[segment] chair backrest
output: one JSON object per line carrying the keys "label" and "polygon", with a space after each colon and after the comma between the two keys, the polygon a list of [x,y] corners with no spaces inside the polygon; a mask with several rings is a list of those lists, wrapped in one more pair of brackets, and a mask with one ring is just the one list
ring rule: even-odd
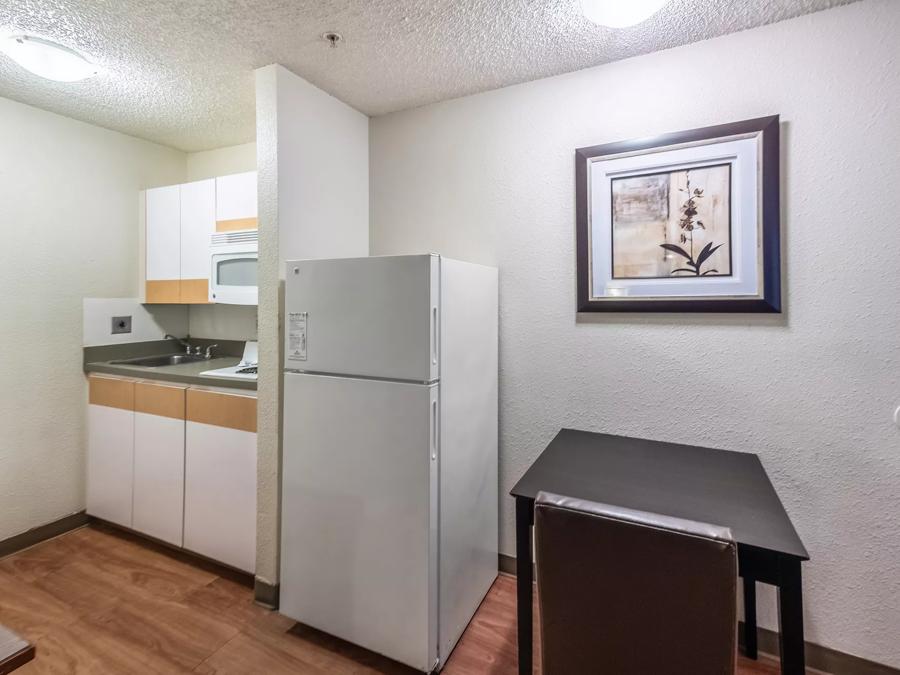
{"label": "chair backrest", "polygon": [[736,648],[736,609],[737,553],[730,531],[726,528],[554,495],[540,492],[535,505],[536,557],[543,675],[601,674],[620,675],[718,675],[734,673]]}

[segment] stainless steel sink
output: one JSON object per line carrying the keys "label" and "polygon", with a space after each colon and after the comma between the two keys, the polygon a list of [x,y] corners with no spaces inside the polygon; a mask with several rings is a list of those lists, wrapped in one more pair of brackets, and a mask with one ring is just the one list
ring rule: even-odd
{"label": "stainless steel sink", "polygon": [[199,362],[207,360],[202,356],[198,355],[178,354],[161,355],[142,357],[123,360],[112,361],[111,364],[122,365],[129,365],[147,367],[158,367]]}

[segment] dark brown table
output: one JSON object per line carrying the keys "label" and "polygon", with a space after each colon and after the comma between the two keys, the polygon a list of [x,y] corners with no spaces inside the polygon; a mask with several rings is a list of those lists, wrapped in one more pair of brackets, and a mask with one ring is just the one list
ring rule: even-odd
{"label": "dark brown table", "polygon": [[34,646],[0,624],[0,675],[5,675],[17,669],[34,658],[35,652]]}
{"label": "dark brown table", "polygon": [[805,671],[802,601],[801,563],[810,558],[756,454],[735,452],[568,429],[561,430],[509,493],[516,499],[517,600],[519,674],[532,674],[532,597],[533,567],[531,533],[536,495],[542,491],[729,527],[738,547],[739,573],[743,580],[745,615],[745,649],[748,657],[757,658],[757,639],[755,582],[768,583],[778,587],[781,664],[784,675],[803,675]]}

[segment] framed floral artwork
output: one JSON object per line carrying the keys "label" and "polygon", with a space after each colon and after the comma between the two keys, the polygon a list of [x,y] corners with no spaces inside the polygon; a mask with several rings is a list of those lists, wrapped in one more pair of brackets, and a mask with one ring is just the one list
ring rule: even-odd
{"label": "framed floral artwork", "polygon": [[779,196],[779,116],[772,116],[653,137],[576,149],[577,269],[577,310],[581,312],[781,312]]}

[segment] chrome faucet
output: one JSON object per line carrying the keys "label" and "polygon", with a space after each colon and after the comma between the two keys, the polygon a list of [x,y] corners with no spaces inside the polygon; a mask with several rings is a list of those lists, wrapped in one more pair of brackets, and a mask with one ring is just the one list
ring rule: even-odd
{"label": "chrome faucet", "polygon": [[191,349],[192,347],[189,341],[190,339],[190,335],[188,335],[183,339],[177,337],[169,334],[165,334],[164,339],[170,339],[174,340],[180,344],[181,346],[185,348],[185,353],[189,355],[191,354]]}
{"label": "chrome faucet", "polygon": [[213,357],[213,350],[218,347],[218,344],[211,344],[206,347],[204,355],[204,359],[208,360]]}

